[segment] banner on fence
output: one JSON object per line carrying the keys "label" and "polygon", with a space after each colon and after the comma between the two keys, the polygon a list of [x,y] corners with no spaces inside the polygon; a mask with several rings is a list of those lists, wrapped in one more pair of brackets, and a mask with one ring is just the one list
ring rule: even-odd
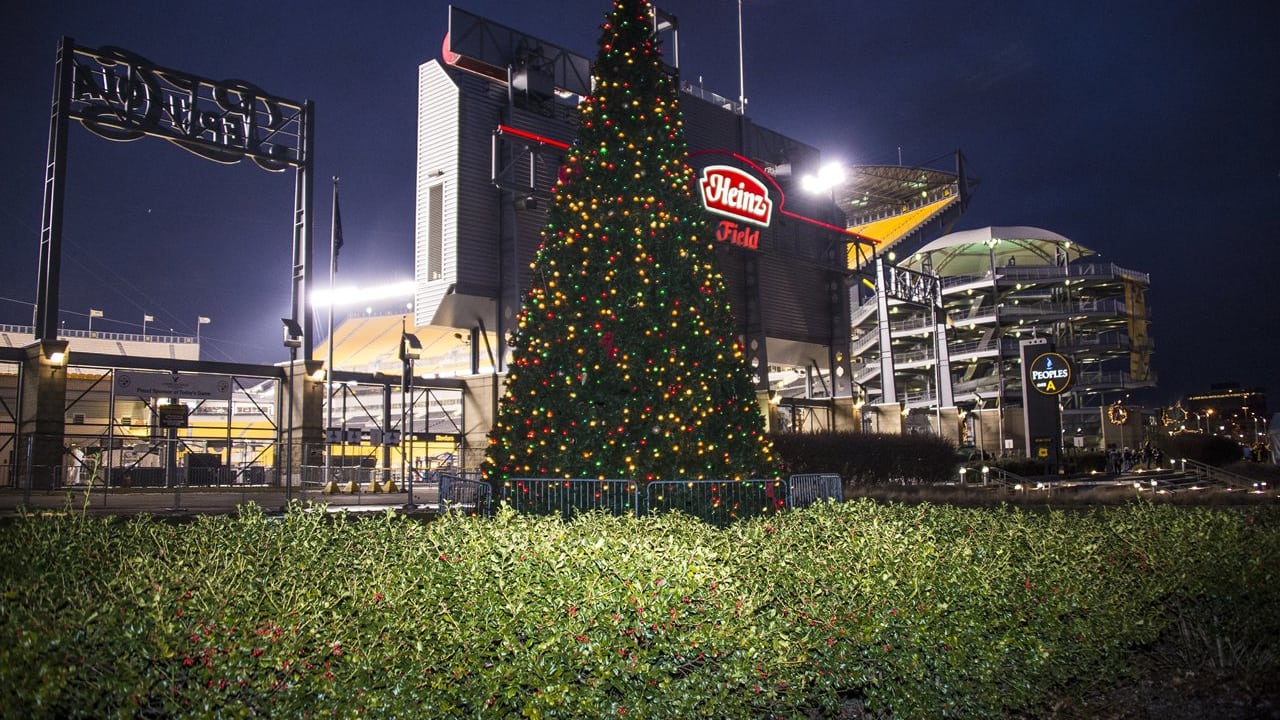
{"label": "banner on fence", "polygon": [[142,372],[115,370],[114,383],[117,393],[146,398],[218,399],[230,401],[232,393],[232,384],[230,378],[225,376],[171,373]]}

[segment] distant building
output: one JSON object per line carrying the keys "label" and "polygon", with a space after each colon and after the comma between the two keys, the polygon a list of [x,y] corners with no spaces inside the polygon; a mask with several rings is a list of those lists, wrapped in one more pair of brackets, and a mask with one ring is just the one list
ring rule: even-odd
{"label": "distant building", "polygon": [[1244,388],[1234,383],[1213,384],[1208,391],[1188,396],[1186,400],[1186,428],[1230,437],[1245,445],[1267,441],[1269,417],[1265,388]]}
{"label": "distant building", "polygon": [[[71,354],[84,353],[125,357],[142,357],[184,360],[198,360],[200,356],[200,346],[197,337],[167,333],[151,333],[147,334],[81,330],[63,328],[58,333],[58,339],[69,341],[68,350]],[[33,326],[0,325],[0,347],[19,348],[25,347],[34,342],[34,330]]]}

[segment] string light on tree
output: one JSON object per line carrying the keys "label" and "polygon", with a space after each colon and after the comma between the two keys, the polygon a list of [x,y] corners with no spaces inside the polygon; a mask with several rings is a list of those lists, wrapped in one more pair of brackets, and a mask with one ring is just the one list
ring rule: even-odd
{"label": "string light on tree", "polygon": [[694,193],[694,173],[688,164],[676,80],[665,71],[651,21],[651,5],[641,0],[618,0],[602,28],[593,94],[581,105],[578,136],[555,185],[540,248],[532,264],[532,282],[516,325],[512,360],[484,468],[488,479],[500,483],[514,477],[623,478],[633,480],[774,477],[777,473],[743,350],[739,346],[725,281],[717,269],[714,247]]}

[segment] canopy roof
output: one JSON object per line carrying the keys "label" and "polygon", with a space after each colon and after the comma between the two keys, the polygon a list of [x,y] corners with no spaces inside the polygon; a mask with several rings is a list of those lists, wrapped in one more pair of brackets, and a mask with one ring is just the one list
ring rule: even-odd
{"label": "canopy roof", "polygon": [[892,214],[899,214],[919,205],[925,199],[932,201],[942,197],[953,188],[959,180],[957,173],[920,167],[873,165],[858,165],[850,168],[845,180],[834,186],[833,197],[839,207],[846,215],[850,226],[863,225]]}
{"label": "canopy roof", "polygon": [[1024,226],[989,227],[947,234],[927,244],[900,264],[912,269],[920,269],[926,256],[930,256],[933,272],[943,277],[984,274],[991,269],[992,261],[998,267],[1014,265],[1024,267],[1055,266],[1060,255],[1065,254],[1067,263],[1098,253],[1056,233],[1040,228]]}

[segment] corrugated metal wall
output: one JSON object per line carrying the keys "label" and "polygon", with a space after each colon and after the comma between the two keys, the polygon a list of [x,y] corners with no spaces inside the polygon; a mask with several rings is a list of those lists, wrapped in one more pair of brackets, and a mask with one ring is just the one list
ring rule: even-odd
{"label": "corrugated metal wall", "polygon": [[[457,213],[459,135],[457,125],[460,92],[437,62],[433,61],[420,66],[418,80],[418,106],[415,241],[415,324],[421,326],[429,323],[447,289],[456,279]],[[432,214],[437,214],[443,221],[440,227],[441,236],[436,243],[430,236]],[[442,256],[436,261],[428,256],[433,246],[441,247]],[[434,195],[445,204],[439,211],[431,206],[430,200]],[[439,264],[440,278],[432,278],[432,266]]]}

